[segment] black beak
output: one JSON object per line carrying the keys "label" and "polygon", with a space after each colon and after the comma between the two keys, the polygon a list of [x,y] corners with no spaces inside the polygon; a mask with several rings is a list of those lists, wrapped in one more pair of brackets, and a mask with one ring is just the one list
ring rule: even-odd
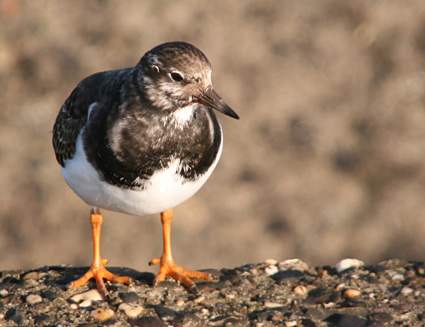
{"label": "black beak", "polygon": [[239,119],[239,117],[234,110],[227,105],[223,100],[215,91],[212,87],[209,87],[198,99],[197,97],[197,102],[198,102],[207,106],[213,109],[215,109],[223,113],[224,114],[236,119]]}

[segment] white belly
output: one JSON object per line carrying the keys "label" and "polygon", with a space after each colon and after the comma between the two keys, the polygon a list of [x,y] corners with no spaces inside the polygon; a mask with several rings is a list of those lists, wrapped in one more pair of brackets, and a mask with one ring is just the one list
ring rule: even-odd
{"label": "white belly", "polygon": [[221,144],[216,158],[212,165],[206,173],[194,181],[185,181],[180,175],[176,174],[181,162],[177,159],[172,161],[168,167],[157,171],[153,174],[150,180],[146,182],[146,188],[142,190],[137,190],[123,189],[105,182],[94,168],[87,160],[87,158],[83,150],[82,133],[77,137],[76,148],[76,152],[73,158],[65,161],[65,167],[61,167],[63,177],[74,192],[89,205],[105,209],[129,214],[140,215],[147,215],[161,212],[174,207],[188,199],[196,193],[203,185],[209,177],[214,169],[221,155],[222,149],[222,144]]}

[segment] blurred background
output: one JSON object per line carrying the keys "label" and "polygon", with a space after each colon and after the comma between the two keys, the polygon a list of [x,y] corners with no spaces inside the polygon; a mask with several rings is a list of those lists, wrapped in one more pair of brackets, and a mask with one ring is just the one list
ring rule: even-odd
{"label": "blurred background", "polygon": [[[92,245],[88,206],[71,191],[63,180],[51,146],[51,130],[60,107],[79,81],[92,73],[135,65],[146,51],[164,41],[181,40],[193,43],[207,55],[214,68],[213,79],[216,90],[242,118],[238,121],[219,115],[225,133],[225,143],[222,158],[214,174],[199,193],[176,209],[172,229],[172,242],[176,261],[187,268],[232,267],[269,258],[280,260],[298,257],[312,265],[333,265],[343,257],[354,257],[372,264],[388,258],[425,260],[425,10],[423,0],[400,1],[338,0],[306,1],[190,1],[26,1],[0,0],[0,269],[29,268],[56,264],[89,265],[92,259]],[[112,266],[127,266],[143,271],[157,271],[146,264],[162,253],[160,215],[139,218],[105,211],[102,234],[102,253]]]}

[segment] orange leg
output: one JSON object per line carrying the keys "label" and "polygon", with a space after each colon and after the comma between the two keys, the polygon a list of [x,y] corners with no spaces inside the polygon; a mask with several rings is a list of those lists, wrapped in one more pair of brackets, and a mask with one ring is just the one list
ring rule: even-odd
{"label": "orange leg", "polygon": [[128,284],[133,284],[132,278],[125,276],[118,276],[108,271],[105,267],[108,261],[107,259],[102,259],[100,253],[100,243],[101,227],[103,220],[101,213],[97,210],[91,209],[91,217],[90,221],[92,228],[93,237],[94,257],[93,263],[87,272],[83,276],[73,282],[69,285],[69,289],[79,287],[85,284],[92,278],[94,278],[96,282],[97,288],[101,294],[105,299],[109,297],[109,295],[103,280],[104,279],[111,281],[123,283]]}
{"label": "orange leg", "polygon": [[155,279],[155,285],[164,280],[165,276],[169,276],[180,282],[196,294],[197,290],[195,283],[190,278],[198,278],[212,281],[213,279],[210,274],[198,271],[187,270],[177,265],[174,260],[172,255],[171,248],[170,231],[171,233],[171,222],[173,218],[173,210],[169,209],[161,213],[161,219],[163,231],[163,253],[160,258],[156,258],[150,261],[148,265],[160,264],[160,269],[158,274]]}

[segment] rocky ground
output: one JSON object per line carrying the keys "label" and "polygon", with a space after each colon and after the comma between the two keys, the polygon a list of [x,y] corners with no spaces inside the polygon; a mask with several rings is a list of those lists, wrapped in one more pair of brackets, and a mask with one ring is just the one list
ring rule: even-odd
{"label": "rocky ground", "polygon": [[137,281],[137,285],[131,286],[108,284],[111,297],[109,303],[102,300],[93,283],[79,289],[67,290],[66,285],[85,271],[86,267],[49,266],[31,270],[2,271],[0,277],[0,326],[32,325],[45,326],[93,326],[102,324],[108,326],[292,326],[346,326],[350,327],[371,326],[422,326],[425,322],[425,266],[423,262],[410,262],[399,260],[388,260],[375,265],[364,265],[360,260],[344,259],[335,266],[311,267],[300,259],[282,261],[270,260],[256,264],[248,264],[232,269],[210,270],[217,277],[217,281],[198,283],[198,294],[192,294],[173,281],[167,281],[154,288],[150,285],[154,276],[152,273],[141,272],[127,268],[110,268],[115,273],[129,275]]}

